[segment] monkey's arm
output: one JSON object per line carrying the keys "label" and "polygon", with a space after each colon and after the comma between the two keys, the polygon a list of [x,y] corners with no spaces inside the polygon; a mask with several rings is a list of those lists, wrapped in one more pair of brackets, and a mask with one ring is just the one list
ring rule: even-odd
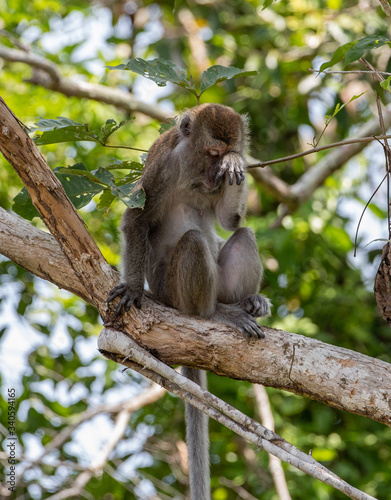
{"label": "monkey's arm", "polygon": [[235,184],[231,184],[231,179],[226,172],[224,182],[224,187],[222,196],[216,206],[216,216],[222,228],[231,231],[236,230],[241,224],[246,212],[247,183],[245,178]]}
{"label": "monkey's arm", "polygon": [[122,307],[128,312],[133,303],[138,308],[140,308],[144,290],[145,271],[147,250],[148,225],[143,212],[141,209],[127,209],[124,214],[121,226],[123,234],[122,257],[122,271],[121,275],[122,279],[121,283],[112,289],[106,302],[110,302],[117,297],[122,297],[116,309],[116,315],[120,314]]}

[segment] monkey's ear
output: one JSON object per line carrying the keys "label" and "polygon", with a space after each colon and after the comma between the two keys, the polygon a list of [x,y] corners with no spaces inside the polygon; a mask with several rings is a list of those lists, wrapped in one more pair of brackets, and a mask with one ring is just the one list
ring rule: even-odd
{"label": "monkey's ear", "polygon": [[191,132],[191,119],[189,115],[185,115],[182,119],[180,123],[180,130],[184,136],[189,136]]}

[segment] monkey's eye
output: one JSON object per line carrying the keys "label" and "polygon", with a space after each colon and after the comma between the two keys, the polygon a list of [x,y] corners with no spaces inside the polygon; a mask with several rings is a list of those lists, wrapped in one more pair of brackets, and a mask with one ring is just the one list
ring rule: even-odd
{"label": "monkey's eye", "polygon": [[217,157],[215,156],[220,156],[220,151],[216,149],[209,149],[209,154],[212,156]]}

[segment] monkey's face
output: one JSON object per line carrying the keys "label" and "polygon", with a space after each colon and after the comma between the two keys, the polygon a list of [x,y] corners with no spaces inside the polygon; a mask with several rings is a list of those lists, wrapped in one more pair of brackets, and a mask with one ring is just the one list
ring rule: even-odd
{"label": "monkey's face", "polygon": [[229,183],[232,184],[236,176],[236,183],[240,184],[244,177],[244,153],[246,146],[246,124],[241,116],[228,107],[214,104],[206,104],[194,108],[184,115],[179,126],[183,141],[182,153],[187,160],[184,174],[189,176],[192,187],[209,192],[219,191],[224,183],[225,177],[229,176]]}

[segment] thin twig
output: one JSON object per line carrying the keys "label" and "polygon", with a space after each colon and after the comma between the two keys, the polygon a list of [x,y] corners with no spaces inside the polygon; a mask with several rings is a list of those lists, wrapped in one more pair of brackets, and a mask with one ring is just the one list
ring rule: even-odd
{"label": "thin twig", "polygon": [[391,73],[387,72],[370,70],[349,70],[343,71],[331,70],[327,70],[327,69],[322,71],[310,68],[309,67],[308,71],[319,74],[321,73],[330,74],[370,74],[377,73],[388,76],[391,76]]}
{"label": "thin twig", "polygon": [[382,136],[362,137],[364,138],[351,139],[334,143],[327,145],[310,149],[306,151],[292,155],[272,160],[262,161],[258,163],[247,165],[247,169],[248,168],[264,167],[268,165],[276,164],[292,160],[325,150],[338,147],[352,144],[359,143],[371,142],[375,140],[380,140],[384,139],[391,138],[391,135],[380,135]]}
{"label": "thin twig", "polygon": [[376,189],[367,202],[361,214],[357,227],[355,235],[354,248],[354,257],[356,257],[357,249],[357,242],[359,229],[364,215],[370,203],[376,194],[378,192],[384,181],[388,176],[388,172],[383,178],[379,184]]}

